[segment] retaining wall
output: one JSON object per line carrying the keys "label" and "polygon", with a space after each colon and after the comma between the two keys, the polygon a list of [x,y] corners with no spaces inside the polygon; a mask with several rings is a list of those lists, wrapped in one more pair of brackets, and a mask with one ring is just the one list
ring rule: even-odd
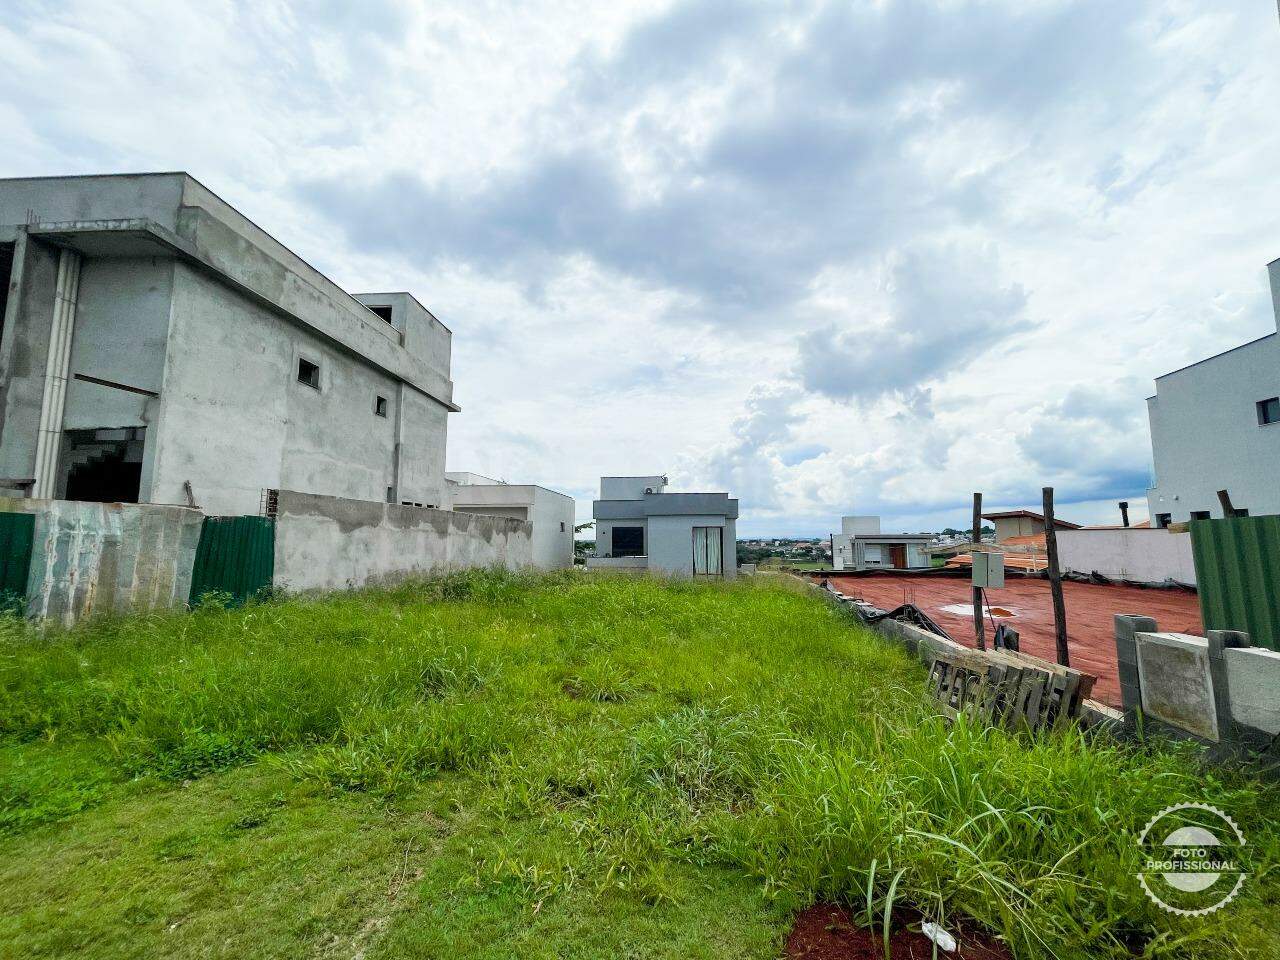
{"label": "retaining wall", "polygon": [[275,584],[287,590],[341,589],[397,580],[410,576],[473,567],[500,566],[515,570],[532,565],[532,523],[515,519],[314,495],[280,490],[276,499]]}

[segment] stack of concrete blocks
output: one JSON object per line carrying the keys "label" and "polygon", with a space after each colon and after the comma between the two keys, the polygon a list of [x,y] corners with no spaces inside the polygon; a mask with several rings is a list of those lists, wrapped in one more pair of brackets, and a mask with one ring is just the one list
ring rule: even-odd
{"label": "stack of concrete blocks", "polygon": [[1251,646],[1248,635],[1239,631],[1210,630],[1205,637],[1159,632],[1156,620],[1145,616],[1116,615],[1115,632],[1123,705],[1131,724],[1140,712],[1144,722],[1153,721],[1164,730],[1211,744],[1257,750],[1271,749],[1280,737],[1280,652]]}

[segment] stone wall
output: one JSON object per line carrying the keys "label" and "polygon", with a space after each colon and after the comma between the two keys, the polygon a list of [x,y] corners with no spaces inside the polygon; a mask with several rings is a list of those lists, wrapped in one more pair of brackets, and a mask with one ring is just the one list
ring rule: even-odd
{"label": "stone wall", "polygon": [[280,490],[276,500],[275,582],[278,587],[293,591],[352,588],[379,582],[392,582],[409,576],[476,567],[501,566],[512,570],[527,567],[532,563],[532,525],[526,521],[441,510],[337,498]]}

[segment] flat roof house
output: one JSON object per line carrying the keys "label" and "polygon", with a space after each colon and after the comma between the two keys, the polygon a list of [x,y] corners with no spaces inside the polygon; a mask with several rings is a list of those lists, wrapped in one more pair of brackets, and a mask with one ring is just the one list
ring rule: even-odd
{"label": "flat roof house", "polygon": [[534,484],[512,484],[470,472],[448,472],[446,476],[450,508],[458,512],[526,520],[532,523],[532,563],[542,569],[560,569],[573,567],[574,558],[575,500],[568,495]]}
{"label": "flat roof house", "polygon": [[[1280,514],[1280,383],[1280,331],[1158,377],[1155,395],[1147,399],[1155,480],[1146,495],[1153,527],[1224,515],[1216,491],[1227,490],[1237,514]],[[1277,325],[1280,330],[1280,262],[1268,264],[1270,284]]]}
{"label": "flat roof house", "polygon": [[636,477],[601,477],[599,499],[593,502],[596,538],[596,556],[588,559],[588,569],[641,569],[673,575],[721,577],[731,579],[737,576],[736,547],[736,522],[739,502],[725,493],[666,493],[667,477],[657,475]]}
{"label": "flat roof house", "polygon": [[914,569],[931,567],[931,559],[924,547],[934,538],[931,534],[883,534],[880,530],[880,518],[876,516],[843,516],[841,520],[841,533],[832,536],[832,567],[836,570],[859,570],[880,568],[899,569]]}
{"label": "flat roof house", "polygon": [[266,488],[437,507],[445,504],[445,448],[448,413],[457,411],[450,374],[451,333],[407,292],[350,295],[186,173],[0,179],[0,488],[39,498],[197,505],[210,514],[256,514]]}

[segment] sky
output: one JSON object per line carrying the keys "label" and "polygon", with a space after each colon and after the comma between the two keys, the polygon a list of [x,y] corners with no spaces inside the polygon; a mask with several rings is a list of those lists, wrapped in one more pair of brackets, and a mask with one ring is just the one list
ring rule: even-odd
{"label": "sky", "polygon": [[556,2],[146,2],[1,0],[0,177],[185,169],[349,291],[409,289],[453,331],[453,381],[462,412],[449,417],[448,467],[569,492],[587,520],[600,475],[669,475],[672,490],[727,490],[740,499],[739,536],[826,536],[846,513],[879,514],[886,531],[965,527],[975,489],[990,508],[1039,507],[1042,486],[1054,486],[1059,516],[1079,522],[1118,522],[1117,499],[1142,518],[1152,462],[1144,402],[1159,375],[1276,330],[1264,265],[1280,256],[1280,20],[1272,0],[811,0],[570,3]]}

